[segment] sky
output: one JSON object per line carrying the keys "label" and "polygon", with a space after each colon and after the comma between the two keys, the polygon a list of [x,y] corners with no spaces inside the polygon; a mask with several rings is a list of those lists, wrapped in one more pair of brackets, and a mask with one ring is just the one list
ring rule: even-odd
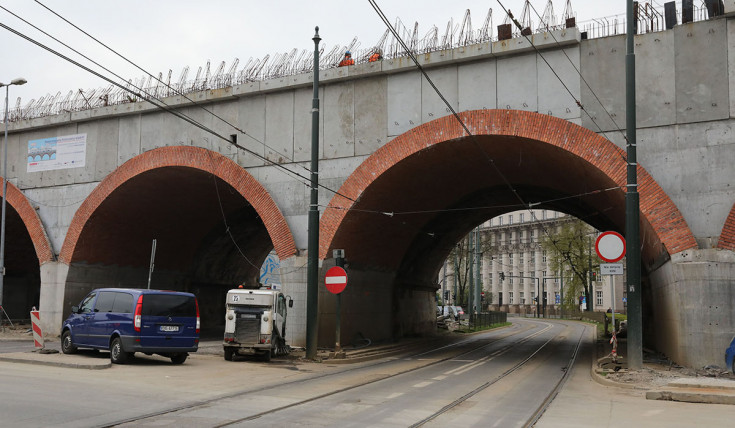
{"label": "sky", "polygon": [[[305,49],[313,51],[314,26],[318,26],[326,52],[336,45],[345,46],[357,37],[363,49],[374,45],[387,28],[367,0],[258,1],[232,0],[195,1],[189,0],[38,0],[0,0],[0,22],[87,65],[86,61],[12,15],[9,11],[40,28],[126,79],[141,78],[143,74],[47,10],[44,5],[153,74],[172,72],[172,81],[178,81],[182,68],[190,66],[189,79],[194,77],[198,68],[211,61],[213,71],[223,60],[226,64],[225,71],[239,57],[241,67],[250,59]],[[109,83],[45,51],[4,28],[0,28],[0,82],[7,83],[14,78],[23,77],[29,82],[22,86],[10,86],[9,106],[13,109],[19,96],[22,104],[49,94],[106,87]],[[421,37],[436,24],[441,37],[450,19],[460,24],[467,9],[471,11],[473,29],[480,28],[492,8],[494,33],[505,17],[503,6],[518,16],[523,8],[524,0],[399,0],[375,0],[392,24],[398,18],[410,28],[417,21]],[[570,0],[578,23],[599,18],[625,14],[627,0]],[[552,0],[555,16],[562,17],[567,0]],[[548,0],[530,0],[538,14],[543,14]],[[535,26],[540,21],[532,9],[531,14]],[[4,93],[0,105],[4,105]]]}

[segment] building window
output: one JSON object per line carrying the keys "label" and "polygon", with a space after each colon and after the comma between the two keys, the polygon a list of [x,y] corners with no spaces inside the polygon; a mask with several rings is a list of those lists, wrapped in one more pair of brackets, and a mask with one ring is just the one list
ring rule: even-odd
{"label": "building window", "polygon": [[525,304],[525,293],[521,291],[520,294],[520,304]]}
{"label": "building window", "polygon": [[509,304],[514,304],[514,293],[513,291],[509,291]]}
{"label": "building window", "polygon": [[488,278],[489,284],[491,287],[493,283],[493,278],[491,276]]}
{"label": "building window", "polygon": [[603,292],[601,291],[596,291],[596,305],[598,306],[602,306],[603,304]]}
{"label": "building window", "polygon": [[509,279],[509,285],[511,285],[512,287],[513,283],[513,279],[511,276]]}
{"label": "building window", "polygon": [[502,217],[499,217],[498,220],[498,225],[501,226],[503,225],[503,222]]}
{"label": "building window", "polygon": [[519,272],[520,281],[519,281],[522,286],[524,283],[524,272],[522,271]]}
{"label": "building window", "polygon": [[544,270],[542,272],[542,277],[545,278],[547,277],[547,272],[548,271]]}
{"label": "building window", "polygon": [[513,253],[509,253],[508,255],[510,264],[512,265],[513,261]]}
{"label": "building window", "polygon": [[531,302],[534,303],[535,303],[536,293],[532,291],[531,294]]}
{"label": "building window", "polygon": [[524,221],[524,213],[520,213],[519,216],[519,222],[523,223]]}
{"label": "building window", "polygon": [[519,253],[519,264],[522,265],[524,264],[524,253]]}
{"label": "building window", "polygon": [[542,253],[542,263],[547,263],[547,251],[544,250]]}
{"label": "building window", "polygon": [[532,238],[536,235],[535,234],[534,232],[535,232],[532,228],[529,232],[529,237]]}
{"label": "building window", "polygon": [[511,225],[513,224],[513,215],[509,215],[508,217],[509,221],[508,224]]}
{"label": "building window", "polygon": [[544,210],[542,212],[542,219],[545,220],[547,219],[547,212],[548,211]]}

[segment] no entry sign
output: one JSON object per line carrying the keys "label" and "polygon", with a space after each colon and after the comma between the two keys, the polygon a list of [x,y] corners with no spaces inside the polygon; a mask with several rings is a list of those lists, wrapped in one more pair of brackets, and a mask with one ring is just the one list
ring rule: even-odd
{"label": "no entry sign", "polygon": [[330,267],[325,276],[325,285],[328,291],[334,294],[338,294],[342,292],[345,288],[347,283],[347,276],[346,272],[343,268],[338,266]]}
{"label": "no entry sign", "polygon": [[610,263],[614,263],[620,260],[625,256],[626,250],[626,246],[624,238],[619,233],[612,231],[608,231],[599,235],[594,246],[599,257],[606,262]]}

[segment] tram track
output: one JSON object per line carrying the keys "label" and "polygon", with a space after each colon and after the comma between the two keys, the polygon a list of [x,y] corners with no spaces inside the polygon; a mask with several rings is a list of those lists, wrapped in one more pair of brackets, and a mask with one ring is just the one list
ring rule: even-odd
{"label": "tram track", "polygon": [[[373,376],[345,387],[332,390],[277,407],[212,426],[225,427],[255,420],[337,395],[387,379],[407,374],[451,360],[456,360],[490,346],[500,346],[482,360],[460,368],[466,371],[488,360],[504,354],[510,350],[542,334],[552,328],[553,324],[531,320],[533,324],[546,324],[542,328],[509,343],[502,343],[509,338],[515,338],[535,328],[526,326],[506,332],[491,340],[485,339],[469,338],[447,345],[398,358],[392,358],[374,363],[341,370],[326,374],[320,374],[277,384],[279,389],[302,385],[314,380],[341,376],[363,370],[373,370],[392,363],[399,359],[411,359],[422,360],[433,353],[441,352],[453,347],[469,347],[459,352],[445,356],[418,366],[388,374]],[[179,412],[209,407],[216,403],[233,398],[240,398],[244,395],[257,395],[261,393],[272,393],[273,384],[256,388],[241,390],[205,400],[188,403],[163,410],[103,425],[109,427],[135,423],[146,419],[169,415]],[[535,349],[532,354],[500,375],[454,401],[441,409],[431,416],[410,426],[421,426],[448,411],[522,367],[530,361],[550,342],[557,336],[554,336]],[[575,350],[579,348],[580,339]]]}

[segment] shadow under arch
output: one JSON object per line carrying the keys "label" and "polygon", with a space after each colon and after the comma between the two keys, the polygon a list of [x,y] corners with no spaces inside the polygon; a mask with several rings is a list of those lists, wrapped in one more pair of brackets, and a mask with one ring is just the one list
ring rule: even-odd
{"label": "shadow under arch", "polygon": [[287,259],[297,252],[292,234],[280,210],[263,186],[242,167],[230,159],[216,152],[201,148],[186,146],[169,146],[148,151],[129,160],[103,179],[82,204],[74,215],[59,256],[60,261],[67,264],[71,263],[78,240],[85,225],[95,211],[110,194],[128,180],[145,172],[164,167],[188,167],[212,174],[230,185],[246,200],[251,204],[262,220],[270,236],[277,255],[282,259]]}
{"label": "shadow under arch", "polygon": [[[48,236],[35,208],[31,204],[24,194],[12,183],[7,182],[7,203],[17,212],[26,228],[33,244],[39,265],[53,261],[55,259]],[[0,196],[4,198],[5,196],[2,192],[2,179],[0,179]]]}
{"label": "shadow under arch", "polygon": [[[595,174],[595,181],[617,188],[617,201],[622,202],[626,181],[626,153],[608,140],[585,128],[562,119],[527,111],[509,110],[477,110],[460,113],[460,117],[475,137],[471,139],[453,116],[446,116],[421,125],[397,137],[379,149],[363,162],[348,178],[326,208],[320,223],[320,259],[327,259],[330,249],[345,247],[339,234],[354,209],[364,206],[366,192],[374,187],[376,192],[386,192],[379,181],[384,177],[393,174],[392,169],[400,164],[419,163],[421,158],[429,159],[433,150],[439,153],[441,146],[450,143],[456,150],[444,150],[438,161],[451,162],[454,155],[462,149],[475,150],[478,146],[487,151],[497,144],[512,149],[517,146],[535,150],[549,157],[549,163],[565,154],[588,169],[583,174]],[[647,267],[652,268],[672,254],[697,247],[694,237],[680,212],[673,202],[642,166],[638,165],[638,187],[640,195],[642,258]],[[520,177],[518,187],[536,188],[548,193],[548,184],[537,178],[533,183]],[[618,215],[598,224],[624,232],[624,217]],[[485,168],[491,169],[486,159],[472,159],[465,156],[463,162],[477,166],[485,162]],[[501,166],[497,161],[495,166],[512,171],[513,165],[508,161]],[[457,162],[457,174],[467,174],[469,169],[462,169],[462,162]],[[475,225],[464,226],[457,237],[461,236]],[[567,210],[570,214],[583,215],[581,211]],[[394,205],[400,207],[400,202],[392,198]],[[482,220],[479,216],[474,223],[479,224]],[[428,180],[431,185],[442,185]],[[482,158],[476,151],[474,157]],[[463,205],[458,200],[452,204]],[[553,203],[545,206],[553,209]]]}

